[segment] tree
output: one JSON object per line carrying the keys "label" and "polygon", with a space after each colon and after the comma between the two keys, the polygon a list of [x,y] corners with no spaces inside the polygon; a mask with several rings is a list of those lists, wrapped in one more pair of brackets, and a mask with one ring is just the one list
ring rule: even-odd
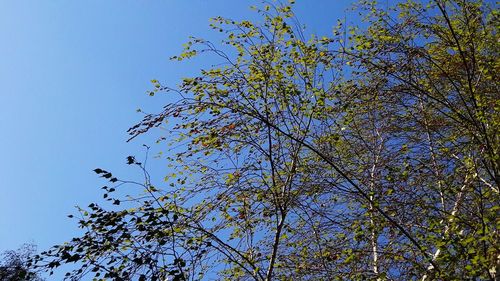
{"label": "tree", "polygon": [[[419,220],[411,223],[421,229],[423,247],[431,249],[433,263],[429,262],[423,280],[427,279],[438,270],[439,263],[445,270],[438,273],[442,279],[465,279],[474,276],[494,280],[498,265],[498,233],[496,220],[498,209],[498,100],[498,85],[494,63],[498,54],[497,32],[494,22],[498,20],[494,11],[489,10],[479,1],[436,1],[427,7],[417,3],[401,3],[398,9],[400,20],[396,23],[389,14],[373,5],[368,5],[371,28],[367,33],[355,37],[357,51],[348,51],[347,56],[356,59],[369,76],[376,75],[387,78],[382,88],[390,98],[396,96],[400,101],[396,112],[398,127],[398,135],[408,153],[401,151],[396,154],[407,158],[399,164],[408,171],[406,176],[415,197],[411,199],[411,208],[418,209],[418,213],[408,218]],[[433,10],[438,16],[428,16]],[[366,81],[377,81],[371,77]]]}
{"label": "tree", "polygon": [[28,261],[34,254],[36,250],[35,245],[25,244],[16,251],[7,251],[2,254],[2,260],[0,263],[0,280],[7,281],[39,281],[43,280],[31,267]]}
{"label": "tree", "polygon": [[[170,133],[157,141],[170,147],[166,158],[175,172],[166,176],[163,183],[153,181],[147,171],[146,161],[140,162],[130,155],[126,161],[144,172],[143,182],[121,180],[101,168],[94,171],[115,185],[103,187],[106,199],[119,207],[108,210],[93,202],[87,210],[81,209],[79,223],[85,234],[48,251],[39,263],[51,269],[68,262],[81,262],[81,267],[67,276],[75,279],[92,272],[98,280],[162,280],[170,276],[174,280],[224,279],[231,280],[460,280],[468,279],[495,280],[500,262],[498,222],[499,182],[499,117],[497,12],[480,1],[435,1],[424,3],[406,0],[392,7],[362,0],[357,9],[365,18],[365,27],[347,27],[340,22],[331,37],[305,39],[302,27],[297,26],[291,5],[271,4],[256,9],[263,19],[261,24],[218,17],[213,19],[212,28],[227,35],[221,46],[193,37],[182,54],[172,59],[181,61],[199,55],[212,55],[222,61],[220,67],[203,69],[199,76],[184,79],[178,87],[168,87],[153,79],[152,96],[163,91],[177,97],[158,114],[146,114],[141,122],[129,130],[132,139],[161,125]],[[144,191],[123,194],[123,185],[136,185]]]}

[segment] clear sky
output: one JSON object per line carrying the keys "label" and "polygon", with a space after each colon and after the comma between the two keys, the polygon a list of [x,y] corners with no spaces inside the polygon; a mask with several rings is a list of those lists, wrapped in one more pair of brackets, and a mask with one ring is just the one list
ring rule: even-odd
{"label": "clear sky", "polygon": [[[79,233],[75,222],[65,216],[74,212],[74,205],[85,206],[92,202],[101,200],[100,186],[104,183],[91,171],[98,166],[126,178],[129,170],[125,163],[126,155],[142,155],[142,143],[153,145],[152,139],[144,136],[128,144],[126,130],[142,117],[134,111],[139,108],[155,113],[167,100],[161,96],[150,97],[145,93],[151,86],[150,79],[157,79],[166,85],[176,85],[180,77],[195,73],[203,64],[203,60],[186,63],[170,62],[168,58],[179,53],[189,35],[211,39],[213,35],[208,26],[208,19],[218,15],[239,19],[255,19],[255,14],[248,7],[261,1],[236,0],[168,0],[160,1],[100,0],[78,1],[56,0],[45,1],[2,0],[0,6],[0,250],[13,249],[26,242],[33,242],[43,249],[71,238]],[[308,33],[329,34],[337,19],[342,18],[351,0],[297,0],[296,11],[301,22],[308,26]],[[150,165],[160,172],[165,163],[160,160],[151,160]]]}

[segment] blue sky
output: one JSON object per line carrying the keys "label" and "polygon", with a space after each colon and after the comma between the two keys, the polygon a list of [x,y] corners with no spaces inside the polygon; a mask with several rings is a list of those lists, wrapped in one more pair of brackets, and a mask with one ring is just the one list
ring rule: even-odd
{"label": "blue sky", "polygon": [[[65,216],[74,212],[74,205],[85,206],[101,199],[100,186],[104,183],[91,170],[97,167],[102,167],[126,178],[130,172],[124,161],[127,155],[142,155],[142,143],[153,144],[153,139],[146,136],[126,144],[126,130],[141,118],[135,111],[138,107],[153,113],[168,101],[162,96],[149,97],[146,92],[151,86],[150,79],[157,79],[167,85],[176,85],[180,78],[194,73],[204,65],[202,60],[184,63],[170,62],[168,58],[179,53],[189,35],[211,39],[213,35],[208,26],[210,17],[221,15],[237,19],[255,19],[255,14],[248,7],[261,1],[231,0],[97,1],[71,1],[55,0],[49,1],[5,0],[0,2],[0,156],[0,251],[16,248],[24,242],[33,242],[43,249],[71,238],[79,233],[75,222]],[[342,18],[350,0],[297,0],[296,11],[301,22],[307,24],[309,33],[328,34],[338,18]],[[167,163],[153,159],[150,165],[161,174]]]}

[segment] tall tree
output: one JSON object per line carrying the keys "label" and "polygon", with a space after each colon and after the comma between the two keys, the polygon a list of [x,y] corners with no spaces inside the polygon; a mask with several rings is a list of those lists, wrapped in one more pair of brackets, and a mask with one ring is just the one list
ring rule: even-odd
{"label": "tall tree", "polygon": [[[172,59],[181,61],[201,54],[214,56],[221,61],[220,67],[203,69],[199,76],[184,79],[178,87],[167,87],[154,79],[151,95],[165,91],[177,97],[158,114],[147,114],[141,122],[129,130],[131,138],[162,125],[170,133],[157,141],[170,147],[166,156],[173,171],[160,184],[150,178],[145,161],[140,163],[131,155],[126,162],[143,170],[144,180],[140,182],[121,180],[101,168],[94,171],[115,185],[103,187],[106,200],[125,207],[108,210],[95,203],[81,210],[80,225],[85,231],[84,235],[48,251],[39,263],[51,268],[70,262],[81,262],[81,267],[67,276],[75,279],[93,272],[98,280],[162,280],[170,275],[174,280],[222,279],[227,280],[458,280],[469,279],[496,280],[500,259],[498,223],[499,181],[499,117],[497,12],[480,1],[435,1],[426,2],[406,1],[392,7],[362,0],[356,9],[365,17],[363,27],[347,27],[340,22],[331,38],[313,36],[307,40],[292,11],[291,5],[271,4],[255,9],[262,17],[263,23],[214,18],[211,27],[227,35],[221,46],[193,37],[182,54]],[[120,191],[125,184],[139,186],[143,191],[125,194]]]}

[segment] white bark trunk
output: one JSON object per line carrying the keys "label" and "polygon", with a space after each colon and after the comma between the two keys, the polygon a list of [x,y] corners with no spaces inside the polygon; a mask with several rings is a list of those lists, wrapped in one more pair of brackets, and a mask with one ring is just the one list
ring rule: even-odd
{"label": "white bark trunk", "polygon": [[[444,232],[443,236],[447,235],[450,229],[450,224],[452,224],[458,211],[463,198],[464,192],[466,188],[468,185],[468,176],[466,175],[463,186],[461,187],[456,199],[452,210],[450,219],[446,223],[444,228]],[[421,281],[426,281],[429,277],[429,273],[433,271],[434,267],[431,263],[427,268],[426,272],[422,277]],[[436,261],[439,256],[441,252],[441,248],[440,250],[438,247],[432,256],[432,261]],[[443,219],[440,223],[444,223]]]}

